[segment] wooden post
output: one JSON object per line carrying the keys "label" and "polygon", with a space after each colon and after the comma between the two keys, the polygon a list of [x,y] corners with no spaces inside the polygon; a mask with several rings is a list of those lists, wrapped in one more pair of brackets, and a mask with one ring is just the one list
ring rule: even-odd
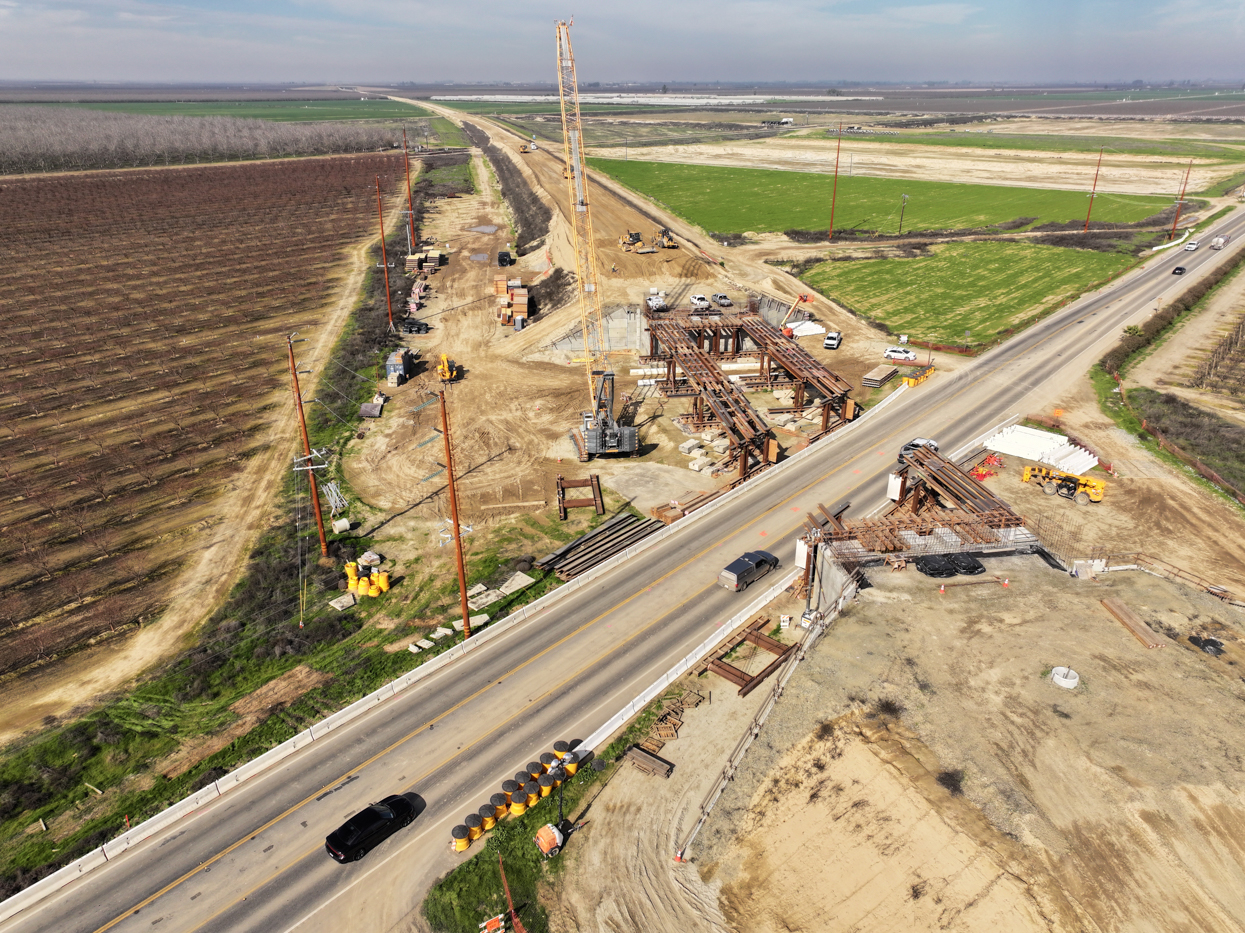
{"label": "wooden post", "polygon": [[1096,191],[1096,186],[1099,175],[1103,152],[1106,147],[1101,147],[1094,180],[1087,216],[1083,232],[1088,232],[1088,228],[1092,212],[1092,208]]}
{"label": "wooden post", "polygon": [[289,354],[289,365],[293,383],[293,390],[304,446],[304,451],[307,461],[312,501],[318,530],[322,556],[328,557],[327,542],[322,517],[316,477],[311,461],[311,451],[298,377],[292,346],[294,334],[286,338]]}
{"label": "wooden post", "polygon": [[456,552],[457,573],[460,589],[460,599],[463,624],[464,640],[471,638],[466,579],[456,496],[456,489],[451,438],[444,389],[438,393],[440,402],[442,426],[445,450],[452,523]]}
{"label": "wooden post", "polygon": [[379,176],[376,175],[376,187],[379,223],[380,223],[380,239],[382,251],[382,265],[384,272],[385,290],[388,312],[389,329],[391,333],[395,330],[392,315],[392,308],[388,274],[387,255],[384,234],[384,223],[379,182]]}
{"label": "wooden post", "polygon": [[842,122],[839,123],[838,140],[836,147],[836,155],[835,172],[832,193],[832,206],[828,242],[832,242],[834,229],[833,227],[836,199],[837,201],[837,181],[839,169],[839,161],[841,146]]}
{"label": "wooden post", "polygon": [[1191,159],[1183,182],[1181,192],[1176,207],[1176,212],[1171,231],[1168,238],[1170,242],[1174,238],[1183,203],[1189,175],[1191,172],[1192,159]]}

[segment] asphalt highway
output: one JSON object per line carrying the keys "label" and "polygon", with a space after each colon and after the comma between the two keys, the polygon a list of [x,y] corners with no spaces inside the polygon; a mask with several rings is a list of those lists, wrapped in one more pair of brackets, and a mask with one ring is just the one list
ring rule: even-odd
{"label": "asphalt highway", "polygon": [[[761,476],[735,493],[734,503],[671,537],[261,775],[0,926],[0,933],[192,933],[272,933],[405,928],[434,880],[463,858],[448,851],[449,830],[555,741],[587,736],[747,603],[748,594],[732,594],[714,584],[720,567],[745,550],[764,547],[790,566],[802,517],[819,503],[854,502],[849,515],[866,515],[882,501],[886,478],[900,446],[914,435],[933,437],[949,452],[1014,414],[1041,410],[1107,350],[1126,325],[1143,321],[1158,299],[1169,300],[1204,267],[1233,255],[1245,230],[1245,211],[1231,214],[1214,231],[1232,233],[1235,241],[1223,252],[1171,250],[1105,288],[1074,303],[951,375],[937,375],[849,430],[817,444],[801,468]],[[338,865],[323,850],[324,835],[361,807],[390,793],[410,793],[420,812],[415,822],[358,863]],[[1170,274],[1178,263],[1190,270],[1183,278]]]}

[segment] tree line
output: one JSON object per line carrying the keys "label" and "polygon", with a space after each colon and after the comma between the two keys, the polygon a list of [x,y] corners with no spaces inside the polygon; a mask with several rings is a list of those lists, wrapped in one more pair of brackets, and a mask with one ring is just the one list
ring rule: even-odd
{"label": "tree line", "polygon": [[0,175],[126,168],[371,151],[401,146],[401,130],[391,125],[336,122],[280,122],[219,116],[197,117],[129,114],[68,107],[9,106],[0,122]]}

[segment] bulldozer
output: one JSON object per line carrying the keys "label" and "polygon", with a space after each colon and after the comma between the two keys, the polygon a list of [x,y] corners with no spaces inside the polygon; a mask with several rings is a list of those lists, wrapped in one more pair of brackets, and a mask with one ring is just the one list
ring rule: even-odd
{"label": "bulldozer", "polygon": [[642,235],[638,232],[633,232],[628,230],[625,235],[620,235],[618,239],[618,244],[621,249],[630,253],[637,244],[642,245],[643,243]]}
{"label": "bulldozer", "polygon": [[1105,484],[1100,480],[1045,467],[1025,466],[1021,480],[1027,483],[1034,479],[1042,484],[1043,492],[1047,495],[1057,495],[1072,500],[1081,505],[1102,501],[1105,491]]}
{"label": "bulldozer", "polygon": [[667,249],[678,249],[679,246],[669,228],[662,228],[657,234],[654,239],[654,245],[660,248]]}
{"label": "bulldozer", "polygon": [[526,142],[522,144],[519,150],[521,154],[527,154],[533,152],[538,151],[538,146],[534,135],[531,142]]}
{"label": "bulldozer", "polygon": [[462,367],[454,361],[449,359],[446,354],[441,354],[439,363],[437,369],[437,373],[442,383],[447,383],[455,381],[462,377]]}

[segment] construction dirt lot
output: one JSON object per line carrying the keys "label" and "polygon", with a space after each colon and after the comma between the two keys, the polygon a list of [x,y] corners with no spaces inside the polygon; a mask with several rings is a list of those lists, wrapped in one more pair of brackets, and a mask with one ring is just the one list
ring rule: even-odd
{"label": "construction dirt lot", "polygon": [[[668,782],[625,767],[591,804],[587,828],[566,854],[570,868],[549,896],[553,929],[688,931],[951,930],[1240,930],[1245,923],[1244,729],[1238,712],[1245,697],[1245,616],[1207,594],[1134,570],[1078,580],[1030,555],[988,559],[986,577],[949,579],[947,590],[913,570],[873,569],[870,582],[801,664],[689,854],[691,865],[672,860],[704,797],[766,690],[741,701],[728,683],[706,674],[696,685],[713,700],[685,713],[680,737],[661,751],[676,767]],[[1151,626],[1164,647],[1149,650],[1102,607],[1106,598],[1120,600]],[[1062,664],[1079,673],[1080,685],[1070,691],[1052,683],[1050,670]],[[1201,652],[1189,636],[1211,635],[1224,645],[1220,658]]]}
{"label": "construction dirt lot", "polygon": [[[554,506],[556,474],[577,478],[593,471],[642,511],[686,493],[708,491],[726,481],[687,470],[689,459],[676,449],[687,437],[669,418],[688,409],[687,401],[663,399],[631,373],[637,355],[629,352],[612,356],[619,396],[633,399],[629,417],[641,428],[639,459],[603,458],[589,466],[578,464],[568,433],[590,401],[580,351],[551,348],[552,343],[579,328],[579,308],[571,286],[541,307],[527,328],[517,332],[498,323],[493,288],[497,252],[512,247],[514,219],[481,155],[472,157],[477,193],[440,201],[425,215],[423,234],[449,250],[449,263],[429,278],[429,301],[417,315],[432,326],[428,334],[403,338],[420,356],[418,375],[400,388],[383,390],[392,397],[381,420],[367,424],[348,448],[344,468],[353,490],[385,525],[387,554],[399,559],[424,547],[436,523],[448,515],[437,405],[424,405],[441,386],[435,370],[441,353],[463,366],[464,376],[446,389],[464,519],[479,527]],[[682,247],[644,255],[623,252],[616,244],[619,231],[640,230],[648,238],[659,222],[610,186],[594,184],[593,214],[604,307],[640,307],[652,287],[666,291],[672,306],[694,292],[722,291],[741,301],[745,287],[794,301],[802,287],[799,282],[757,261],[733,277],[697,246],[694,232],[668,220]],[[560,151],[519,155],[520,138],[490,126],[492,140],[519,168],[525,180],[554,211],[550,232],[541,244],[504,271],[528,286],[540,284],[557,268],[574,268]],[[844,332],[843,350],[823,351],[818,338],[806,338],[801,345],[854,385],[879,362],[887,338],[819,298],[805,305],[824,324]],[[754,395],[752,404],[761,410],[775,402],[765,395]]]}

